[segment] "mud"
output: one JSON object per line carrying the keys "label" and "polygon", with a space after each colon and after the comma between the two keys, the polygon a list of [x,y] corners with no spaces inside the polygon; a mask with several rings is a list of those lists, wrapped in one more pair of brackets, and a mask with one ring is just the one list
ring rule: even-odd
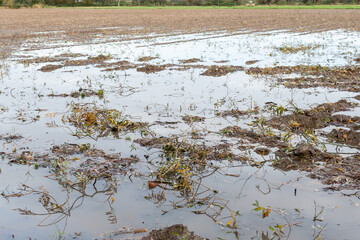
{"label": "mud", "polygon": [[201,75],[206,76],[219,77],[227,75],[229,73],[236,72],[234,71],[239,71],[243,70],[243,67],[239,66],[218,66],[214,65],[216,66],[211,66],[209,69],[202,73],[201,74]]}
{"label": "mud", "polygon": [[23,138],[23,136],[19,135],[7,135],[3,136],[5,135],[0,135],[0,139],[3,140],[8,141],[6,142],[10,142],[14,140],[18,140]]}
{"label": "mud", "polygon": [[169,227],[164,228],[157,230],[152,230],[149,234],[148,236],[142,238],[142,240],[158,240],[162,239],[175,240],[182,239],[184,238],[190,240],[204,240],[208,238],[203,238],[188,230],[188,227],[181,224],[177,224]]}
{"label": "mud", "polygon": [[227,127],[221,130],[220,132],[226,136],[233,137],[239,139],[239,143],[243,144],[246,143],[253,143],[251,144],[257,143],[264,144],[269,147],[287,147],[286,143],[280,141],[281,139],[279,136],[273,135],[260,134],[255,132],[256,131],[252,130],[243,129],[237,126],[233,126],[231,127]]}
{"label": "mud", "polygon": [[108,60],[112,59],[111,58],[110,56],[98,55],[99,56],[91,57],[86,58],[88,59],[82,60],[69,60],[65,61],[65,66],[83,66],[97,64],[101,64]]}
{"label": "mud", "polygon": [[353,117],[342,115],[333,115],[333,113],[349,110],[357,105],[349,101],[344,100],[339,101],[334,103],[327,103],[321,104],[309,110],[303,110],[295,108],[292,113],[293,114],[274,117],[264,123],[270,126],[282,130],[288,130],[296,132],[297,130],[318,129],[323,128],[330,125],[337,125],[353,126],[360,122],[360,118],[356,116],[357,117]]}
{"label": "mud", "polygon": [[358,130],[360,129],[354,130],[356,129],[345,130],[347,129],[338,128],[340,129],[334,129],[328,134],[325,135],[336,142],[353,146],[360,148],[360,133]]}
{"label": "mud", "polygon": [[48,65],[41,67],[39,70],[43,72],[50,72],[54,71],[63,67],[62,65]]}
{"label": "mud", "polygon": [[182,120],[187,123],[190,124],[194,122],[202,122],[206,119],[204,117],[194,116],[186,116],[182,117]]}
{"label": "mud", "polygon": [[328,189],[336,190],[349,189],[358,189],[360,185],[360,179],[359,162],[360,156],[356,155],[347,157],[343,157],[337,154],[334,154],[323,152],[309,144],[299,144],[294,149],[288,150],[278,150],[275,154],[277,159],[273,164],[273,166],[285,171],[294,170],[309,172],[309,176],[313,178],[319,179],[325,184],[329,185]]}
{"label": "mud", "polygon": [[256,108],[246,110],[242,110],[236,109],[227,110],[220,112],[217,113],[217,115],[219,115],[223,117],[227,117],[229,116],[237,118],[243,117],[247,117],[252,115],[256,115],[259,114],[259,109],[258,107],[254,107]]}
{"label": "mud", "polygon": [[179,61],[184,64],[193,63],[201,62],[202,61],[198,58],[193,58],[189,59],[184,59]]}
{"label": "mud", "polygon": [[[139,161],[137,157],[122,158],[120,153],[112,154],[107,154],[102,150],[94,148],[87,144],[64,144],[54,146],[51,150],[44,154],[29,152],[31,151],[23,151],[19,153],[15,152],[11,153],[1,153],[3,158],[7,159],[10,164],[32,165],[36,168],[41,167],[52,169],[56,172],[60,171],[65,173],[70,170],[71,174],[81,174],[87,178],[91,179],[94,178],[108,178],[116,174],[126,173],[126,168]],[[70,161],[68,169],[65,169],[64,165],[66,161]],[[75,166],[71,165],[75,164]]]}
{"label": "mud", "polygon": [[144,67],[140,67],[136,69],[139,72],[144,72],[148,74],[151,73],[161,72],[161,71],[165,70],[165,67],[167,66],[157,65],[145,65]]}
{"label": "mud", "polygon": [[96,67],[102,68],[106,68],[102,71],[123,71],[129,69],[137,68],[140,65],[131,63],[128,61],[117,61],[119,62],[109,63],[98,64]]}
{"label": "mud", "polygon": [[188,142],[185,140],[181,140],[176,137],[168,138],[162,137],[158,138],[143,138],[134,140],[134,142],[139,144],[141,146],[146,147],[149,149],[155,148],[163,150],[163,157],[170,158],[175,156],[180,157],[186,157],[190,161],[196,163],[204,163],[208,160],[215,160],[219,161],[223,160],[240,161],[246,161],[248,158],[233,153],[231,149],[231,145],[227,144],[220,144],[213,146],[200,145],[195,143]]}
{"label": "mud", "polygon": [[279,66],[278,67],[264,68],[250,68],[246,71],[249,74],[268,75],[270,76],[288,74],[298,74],[302,77],[289,78],[285,78],[280,76],[276,77],[276,81],[281,84],[288,88],[306,88],[325,87],[345,91],[356,92],[360,92],[359,79],[360,68],[356,66],[344,67],[337,67],[333,68],[318,66],[297,66],[293,67]]}
{"label": "mud", "polygon": [[251,61],[246,61],[245,64],[248,65],[252,65],[260,61],[258,60],[249,60]]}
{"label": "mud", "polygon": [[[220,239],[277,238],[315,239],[319,236],[352,239],[355,235],[358,191],[341,198],[340,194],[359,189],[359,126],[358,107],[359,73],[357,50],[358,33],[351,30],[359,29],[359,11],[318,10],[284,11],[218,9],[214,10],[61,9],[21,10],[15,11],[0,9],[0,19],[4,23],[0,28],[1,80],[4,86],[1,90],[2,133],[0,140],[3,147],[1,173],[2,194],[9,207],[0,210],[8,218],[1,222],[0,238],[11,236],[12,228],[30,232],[39,239],[46,239],[55,231],[61,239],[66,232],[85,239],[95,239],[97,233],[117,229],[100,238],[142,238],[148,230],[180,223],[195,227],[200,235]],[[147,238],[169,239],[178,238],[199,239],[182,224],[154,231]],[[66,217],[64,232],[48,227],[43,235],[33,223],[39,206],[46,213],[39,221],[58,225],[56,214],[60,212]],[[327,215],[323,224],[313,217],[313,199],[326,205]],[[259,216],[250,204],[261,201],[270,217]],[[21,180],[29,185],[21,184],[19,194],[13,190]],[[13,214],[11,209],[15,209],[28,218]],[[67,198],[64,204],[51,196]],[[76,203],[79,198],[84,204],[80,209]],[[299,208],[298,215],[291,214],[293,208]],[[329,194],[323,190],[342,191]],[[75,204],[77,211],[69,213]],[[339,28],[347,30],[324,31]],[[297,187],[301,195],[295,196]],[[25,233],[18,238],[27,238]]]}
{"label": "mud", "polygon": [[157,59],[157,57],[145,56],[144,57],[138,58],[137,61],[142,62],[146,62],[150,61],[154,59]]}

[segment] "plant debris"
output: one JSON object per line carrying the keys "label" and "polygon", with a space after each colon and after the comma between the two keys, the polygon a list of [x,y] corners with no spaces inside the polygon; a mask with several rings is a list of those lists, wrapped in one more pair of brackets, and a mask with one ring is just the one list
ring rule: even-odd
{"label": "plant debris", "polygon": [[80,97],[84,98],[85,97],[96,96],[103,97],[103,90],[98,90],[97,92],[92,90],[85,89],[81,89],[81,91],[79,91],[71,92],[70,94],[64,93],[60,94],[56,94],[52,93],[46,96],[53,97],[71,97],[76,98]]}
{"label": "plant debris", "polygon": [[341,128],[337,129],[334,129],[329,133],[325,135],[336,142],[341,143],[342,143],[360,148],[360,132],[355,130],[355,129],[346,130]]}
{"label": "plant debris", "polygon": [[259,108],[257,107],[252,108],[254,109],[243,110],[235,109],[227,110],[220,112],[217,113],[217,115],[219,115],[223,117],[231,116],[236,118],[240,118],[242,116],[247,116],[259,114]]}
{"label": "plant debris", "polygon": [[206,119],[204,117],[194,116],[186,116],[182,117],[182,120],[185,122],[189,124],[195,122],[202,122]]}
{"label": "plant debris", "polygon": [[115,109],[100,109],[94,104],[71,104],[68,112],[62,116],[62,121],[65,123],[69,123],[77,128],[76,136],[88,136],[97,138],[106,136],[112,133],[115,135],[119,132],[126,132],[138,130],[142,130],[146,128],[147,124],[139,122],[134,122],[127,119],[122,115],[122,113]]}

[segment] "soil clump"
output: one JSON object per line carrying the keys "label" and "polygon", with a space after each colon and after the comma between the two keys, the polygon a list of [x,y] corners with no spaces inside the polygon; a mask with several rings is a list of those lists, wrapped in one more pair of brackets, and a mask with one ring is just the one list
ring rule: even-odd
{"label": "soil clump", "polygon": [[62,65],[53,65],[49,64],[51,65],[47,65],[40,68],[39,70],[43,72],[50,72],[54,71],[63,67]]}
{"label": "soil clump", "polygon": [[137,68],[136,70],[139,72],[144,72],[148,74],[158,72],[165,70],[166,66],[164,65],[147,65],[149,64],[146,65],[142,67]]}
{"label": "soil clump", "polygon": [[243,67],[237,66],[221,66],[213,65],[215,66],[210,66],[205,72],[201,73],[201,75],[206,76],[218,77],[228,75],[226,74],[231,73],[237,71],[243,70]]}
{"label": "soil clump", "polygon": [[166,240],[164,239],[171,240],[176,240],[185,238],[189,240],[204,240],[208,238],[203,238],[188,230],[188,227],[181,224],[175,224],[175,225],[157,230],[152,230],[149,234],[149,235],[141,239],[144,240]]}

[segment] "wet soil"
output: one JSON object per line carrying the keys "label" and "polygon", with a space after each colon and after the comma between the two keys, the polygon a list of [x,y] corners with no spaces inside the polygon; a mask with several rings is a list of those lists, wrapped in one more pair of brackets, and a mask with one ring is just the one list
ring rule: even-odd
{"label": "wet soil", "polygon": [[246,61],[245,64],[248,65],[252,65],[260,61],[258,60],[249,60],[251,61]]}
{"label": "wet soil", "polygon": [[138,58],[137,61],[143,62],[147,62],[157,58],[158,57],[145,56],[144,57]]}
{"label": "wet soil", "polygon": [[273,164],[273,166],[285,171],[294,170],[309,172],[309,176],[313,178],[319,179],[325,184],[330,185],[326,188],[334,190],[351,189],[358,189],[360,185],[360,155],[355,155],[347,157],[343,157],[337,154],[323,152],[309,144],[299,144],[293,149],[288,150],[282,149],[278,150],[275,154],[277,159]]}
{"label": "wet soil", "polygon": [[[185,199],[185,203],[170,202],[174,209],[206,206],[206,210],[215,206],[229,210],[233,224],[221,224],[229,233],[235,229],[235,214],[224,204],[216,205],[209,196],[197,196],[197,191],[200,187],[211,192],[212,197],[220,191],[204,187],[201,176],[209,176],[221,168],[216,166],[223,163],[259,167],[270,165],[281,171],[295,170],[305,172],[310,176],[319,180],[332,190],[356,190],[360,187],[359,154],[354,152],[347,154],[326,152],[316,140],[319,136],[326,137],[325,145],[334,142],[352,149],[359,149],[359,129],[360,117],[338,113],[356,108],[357,104],[345,100],[317,105],[309,109],[301,109],[293,105],[284,107],[273,104],[273,115],[259,116],[270,111],[258,107],[240,110],[233,105],[227,109],[216,110],[200,118],[204,112],[192,112],[184,117],[184,111],[176,118],[155,118],[152,124],[134,120],[118,110],[105,107],[112,99],[103,98],[102,79],[95,88],[84,89],[78,85],[67,94],[63,88],[59,94],[37,93],[37,97],[47,96],[49,100],[61,100],[55,97],[90,98],[78,99],[81,103],[69,103],[68,108],[60,113],[64,129],[71,129],[70,136],[56,142],[87,139],[106,148],[108,144],[121,148],[128,148],[126,158],[119,153],[110,154],[88,144],[53,144],[51,149],[35,152],[20,146],[0,153],[1,157],[10,163],[30,166],[35,168],[46,167],[58,179],[72,178],[73,182],[60,180],[62,185],[78,185],[83,190],[91,180],[112,180],[115,175],[124,176],[129,173],[139,176],[144,172],[133,170],[134,163],[144,164],[151,173],[139,181],[146,182],[150,190],[159,190],[161,194],[152,193],[146,200],[157,199],[158,204],[175,192],[177,201]],[[184,33],[194,33],[226,30],[230,36],[240,30],[250,30],[258,32],[265,30],[285,29],[298,32],[342,28],[350,30],[359,30],[360,15],[358,11],[332,10],[214,10],[157,10],[65,9],[26,9],[14,10],[0,9],[0,19],[5,23],[0,26],[0,51],[5,59],[20,43],[35,41],[40,37],[50,42],[55,39],[59,42],[70,40],[82,44],[96,38],[108,43],[132,39],[152,39],[151,33],[162,33],[166,36],[173,36]],[[249,67],[264,60],[254,56],[245,62],[247,69],[241,66],[211,64],[228,62],[223,56],[201,65],[203,56],[186,56],[176,60],[180,64],[146,64],[158,57],[142,54],[131,60],[122,56],[118,59],[112,59],[112,55],[102,54],[95,56],[73,53],[63,53],[52,57],[37,57],[19,56],[14,60],[26,66],[44,63],[48,64],[38,70],[45,72],[51,72],[63,67],[71,69],[78,66],[91,66],[102,71],[122,71],[136,68],[128,75],[121,72],[125,77],[139,74],[130,80],[136,81],[142,73],[150,74],[168,70],[185,71],[193,68],[202,71],[200,80],[217,82],[226,79],[239,88],[231,79],[235,72],[243,71],[254,76],[269,77],[289,88],[308,88],[323,87],[358,93],[360,68],[356,65],[343,67],[305,66]],[[182,225],[175,225],[168,228],[152,231],[145,239],[170,239],[174,238],[201,239]],[[150,127],[171,134],[178,124],[193,129],[181,136],[156,137]],[[312,141],[299,140],[295,144],[285,139],[287,135],[292,136],[296,134],[311,136]],[[22,137],[18,135],[0,135],[2,142],[16,144]],[[209,121],[227,121],[225,126],[216,127],[216,131],[207,130]],[[138,99],[126,102],[123,98],[116,102],[116,108],[127,105],[140,104],[137,100],[143,96],[137,95]],[[19,113],[18,119],[23,124],[29,121],[38,121],[38,117],[27,119],[27,115]],[[286,54],[306,50],[306,46],[298,49],[276,49]],[[241,177],[237,172],[228,173],[222,168],[220,173],[228,177]],[[132,231],[123,230],[118,233],[144,233],[146,229],[140,228]],[[125,83],[118,73],[109,73],[122,84]],[[39,42],[39,46],[25,47],[24,52],[41,47]],[[327,132],[321,130],[326,127],[338,127]],[[251,116],[252,122],[238,123]],[[146,153],[145,155],[132,155],[132,151]],[[110,195],[106,201],[113,202],[112,193],[105,192]],[[360,98],[350,96],[355,103]],[[205,128],[200,130],[193,128],[198,125]],[[290,78],[287,74],[295,74],[296,78]],[[103,142],[112,139],[118,143]],[[83,103],[87,99],[93,103]],[[132,134],[125,137],[119,134]],[[40,34],[33,31],[45,31]],[[220,224],[214,217],[215,224]],[[215,182],[220,179],[217,174]],[[44,32],[50,30],[60,32]],[[92,74],[91,69],[86,74]],[[220,77],[215,79],[205,77]]]}
{"label": "wet soil", "polygon": [[163,65],[145,65],[145,66],[137,68],[137,71],[140,72],[144,72],[148,74],[150,73],[154,73],[159,72],[165,70],[165,66]]}
{"label": "wet soil", "polygon": [[69,60],[65,61],[65,66],[82,66],[94,64],[100,64],[105,62],[106,61],[111,59],[111,57],[110,56],[98,55],[99,56],[91,57],[86,58],[88,59],[82,60]]}
{"label": "wet soil", "polygon": [[10,164],[33,165],[35,168],[42,167],[54,168],[54,171],[64,171],[62,164],[70,160],[69,168],[66,171],[70,169],[71,174],[81,174],[91,179],[94,178],[107,178],[111,177],[115,174],[120,174],[126,172],[126,167],[132,166],[130,165],[140,160],[134,156],[127,158],[122,158],[120,153],[112,154],[107,154],[102,150],[93,148],[88,144],[64,144],[54,146],[51,150],[44,154],[30,152],[30,151],[15,152],[9,153],[2,152],[1,155],[3,158],[7,159]]}
{"label": "wet soil", "polygon": [[[275,78],[276,81],[281,84],[288,88],[308,88],[323,87],[336,89],[344,91],[356,92],[360,92],[360,80],[359,76],[360,72],[360,68],[356,66],[344,67],[336,67],[332,68],[319,66],[297,66],[293,67],[281,66],[276,67],[262,68],[255,67],[247,69],[247,74],[266,75],[272,76],[276,75],[280,75]],[[286,74],[294,74],[294,73],[302,75],[299,77],[291,78],[285,77],[280,76]]]}
{"label": "wet soil", "polygon": [[193,63],[201,62],[202,61],[198,58],[193,58],[189,59],[184,59],[179,61],[184,64]]}
{"label": "wet soil", "polygon": [[[0,55],[4,57],[9,55],[22,42],[28,39],[36,39],[39,34],[50,39],[56,37],[57,39],[79,41],[90,41],[94,38],[100,36],[121,35],[126,36],[134,34],[145,34],[150,32],[164,33],[183,32],[203,32],[217,30],[236,31],[246,29],[259,31],[263,30],[288,29],[301,32],[305,31],[339,29],[359,30],[358,22],[360,15],[357,10],[307,10],[301,9],[297,10],[285,9],[281,10],[241,9],[128,9],[72,9],[47,8],[43,9],[19,9],[15,11],[11,9],[1,9],[0,20],[3,24],[0,27],[0,46]],[[302,22],[307,22],[305,27]]]}
{"label": "wet soil", "polygon": [[204,163],[208,160],[215,160],[219,161],[223,160],[246,161],[247,159],[246,157],[234,154],[231,149],[231,144],[220,144],[213,146],[207,146],[204,144],[198,144],[189,142],[185,140],[181,140],[176,137],[169,138],[165,137],[159,137],[161,138],[154,137],[156,138],[140,138],[133,141],[141,146],[150,149],[155,148],[162,149],[165,157],[171,157],[175,155],[179,157],[185,157],[189,160],[193,162],[200,163]]}
{"label": "wet soil", "polygon": [[0,139],[3,140],[10,142],[10,141],[22,139],[23,137],[24,136],[18,135],[7,135],[3,136],[5,135],[0,135]]}
{"label": "wet soil", "polygon": [[256,115],[259,114],[259,109],[258,107],[254,107],[256,108],[246,110],[242,110],[236,109],[227,110],[220,112],[219,112],[216,114],[223,117],[227,117],[229,116],[237,118],[244,117],[252,115]]}
{"label": "wet soil", "polygon": [[237,126],[230,126],[232,127],[227,127],[221,130],[221,133],[225,135],[226,136],[233,137],[239,139],[239,142],[243,144],[246,143],[256,143],[265,144],[266,146],[273,147],[277,147],[281,146],[284,147],[288,146],[284,143],[279,140],[281,140],[279,136],[262,134],[257,133],[253,130],[243,129]]}
{"label": "wet soil", "polygon": [[190,240],[204,240],[208,238],[203,238],[199,236],[188,230],[188,227],[181,224],[177,224],[169,227],[164,228],[157,230],[152,230],[149,234],[149,235],[141,239],[144,240],[158,240],[162,239],[175,240],[182,239],[184,238]]}
{"label": "wet soil", "polygon": [[287,115],[273,117],[265,122],[268,125],[277,129],[294,131],[312,129],[319,129],[331,125],[340,126],[338,125],[347,126],[354,126],[360,122],[360,117],[352,117],[344,115],[333,115],[333,113],[344,111],[348,110],[356,106],[356,104],[345,100],[341,100],[334,103],[327,103],[321,104],[309,110],[303,110],[295,108],[291,114]]}
{"label": "wet soil", "polygon": [[48,65],[41,67],[39,70],[43,72],[50,72],[54,71],[63,67],[62,65]]}
{"label": "wet soil", "polygon": [[189,124],[195,122],[202,122],[206,119],[204,117],[194,116],[186,116],[182,117],[182,120],[185,122]]}
{"label": "wet soil", "polygon": [[348,130],[340,128],[338,129],[334,129],[328,134],[325,135],[336,142],[345,144],[353,146],[360,148],[360,136],[359,127],[357,130],[353,129]]}
{"label": "wet soil", "polygon": [[212,66],[200,75],[207,76],[218,77],[227,75],[229,73],[236,72],[234,71],[239,71],[243,70],[243,67],[239,66],[218,66],[214,65],[216,66]]}

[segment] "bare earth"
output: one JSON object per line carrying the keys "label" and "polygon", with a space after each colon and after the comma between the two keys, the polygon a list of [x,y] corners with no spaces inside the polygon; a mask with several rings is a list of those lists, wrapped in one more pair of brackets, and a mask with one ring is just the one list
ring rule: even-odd
{"label": "bare earth", "polygon": [[0,29],[1,37],[24,33],[65,30],[68,31],[80,31],[89,30],[102,27],[142,27],[151,31],[203,31],[217,29],[231,30],[248,29],[282,29],[305,30],[335,29],[339,28],[354,29],[360,30],[360,11],[356,10],[310,10],[298,9],[288,10],[282,9],[277,10],[271,9],[267,10],[253,9],[152,9],[57,9],[21,9],[17,10],[5,9],[0,9],[0,22],[2,23]]}
{"label": "bare earth", "polygon": [[28,38],[34,33],[40,32],[57,31],[65,31],[68,36],[76,36],[80,33],[85,33],[98,32],[97,28],[123,27],[120,29],[109,29],[103,30],[104,34],[115,31],[122,34],[134,33],[132,29],[137,28],[135,33],[159,32],[198,32],[216,30],[238,31],[239,30],[264,30],[287,29],[294,31],[304,31],[337,29],[342,28],[350,30],[360,30],[360,11],[356,10],[306,10],[302,9],[294,10],[278,10],[270,9],[266,10],[254,9],[141,9],[62,9],[52,8],[50,9],[0,9],[0,44],[14,39],[15,38]]}

